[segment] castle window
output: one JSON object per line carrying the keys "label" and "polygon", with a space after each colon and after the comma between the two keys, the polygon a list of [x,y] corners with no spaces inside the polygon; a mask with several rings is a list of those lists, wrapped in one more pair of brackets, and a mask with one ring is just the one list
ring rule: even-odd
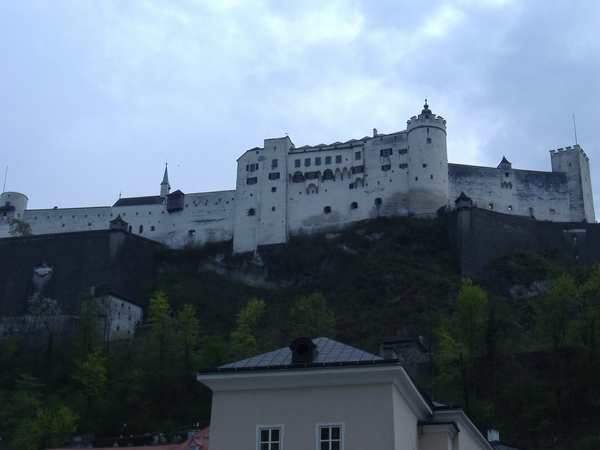
{"label": "castle window", "polygon": [[305,158],[305,159],[304,163],[305,167],[310,167],[311,165],[311,159],[309,158]]}
{"label": "castle window", "polygon": [[340,155],[336,155],[335,162],[338,163],[342,163],[342,156]]}
{"label": "castle window", "polygon": [[155,231],[155,226],[151,226],[150,231]]}
{"label": "castle window", "polygon": [[307,172],[306,175],[306,179],[309,180],[313,180],[317,179],[317,172]]}
{"label": "castle window", "polygon": [[331,213],[332,208],[330,207],[332,206],[326,206],[325,208],[324,206],[323,212],[326,214]]}
{"label": "castle window", "polygon": [[356,152],[355,153],[355,160],[361,160],[361,156],[362,156],[360,151]]}
{"label": "castle window", "polygon": [[376,198],[374,202],[376,206],[378,206],[382,204],[382,199],[380,198]]}
{"label": "castle window", "polygon": [[332,157],[330,156],[326,156],[325,159],[325,164],[328,165],[332,163]]}
{"label": "castle window", "polygon": [[349,189],[355,189],[356,187],[355,183],[350,183],[349,185]]}
{"label": "castle window", "polygon": [[512,205],[508,205],[508,211],[512,211],[513,209]]}
{"label": "castle window", "polygon": [[304,180],[304,175],[300,172],[296,172],[293,176],[293,182],[299,183],[297,182],[303,182]]}
{"label": "castle window", "polygon": [[129,232],[131,233],[132,231],[132,226],[130,225],[129,224],[128,231]]}
{"label": "castle window", "polygon": [[509,172],[505,172],[505,177],[509,177],[510,173],[509,175]]}
{"label": "castle window", "polygon": [[247,215],[250,216],[255,216],[256,212],[255,208],[251,208],[247,210]]}
{"label": "castle window", "polygon": [[269,180],[276,180],[280,179],[280,172],[273,172],[268,174],[270,175],[268,176]]}
{"label": "castle window", "polygon": [[431,143],[431,138],[427,138],[427,143]]}
{"label": "castle window", "polygon": [[407,149],[400,149],[399,152],[400,155],[406,154],[407,153]]}
{"label": "castle window", "polygon": [[273,159],[272,162],[272,168],[274,169],[278,167],[278,159]]}
{"label": "castle window", "polygon": [[253,185],[257,183],[257,177],[251,177],[247,178],[247,185]]}
{"label": "castle window", "polygon": [[387,165],[382,165],[381,168],[382,171],[389,171],[391,169],[391,165],[389,164],[385,164]]}
{"label": "castle window", "polygon": [[323,176],[323,180],[333,180],[334,178],[332,170],[328,169],[324,171]]}
{"label": "castle window", "polygon": [[188,235],[191,237],[195,235],[196,234],[196,230],[195,229],[192,229],[188,230]]}
{"label": "castle window", "polygon": [[91,226],[93,224],[89,223],[88,222],[88,226]]}
{"label": "castle window", "polygon": [[[136,216],[139,215],[139,212],[136,212]],[[87,216],[86,215],[86,217],[87,217]]]}
{"label": "castle window", "polygon": [[254,163],[256,164],[250,164],[246,166],[246,170],[249,171],[254,171],[258,170],[258,163]]}
{"label": "castle window", "polygon": [[315,164],[316,166],[320,166],[321,164],[322,158],[320,157],[316,157],[315,160]]}
{"label": "castle window", "polygon": [[433,179],[433,174],[431,174],[430,177],[430,179]]}
{"label": "castle window", "polygon": [[301,161],[300,159],[296,159],[294,162],[294,165],[296,168],[301,167]]}
{"label": "castle window", "polygon": [[276,192],[277,188],[273,186],[272,188],[271,186],[271,192]]}
{"label": "castle window", "polygon": [[276,208],[274,205],[272,208],[272,211],[275,211],[276,209]]}
{"label": "castle window", "polygon": [[556,213],[555,209],[550,209],[549,211],[551,215],[555,215]]}
{"label": "castle window", "polygon": [[424,162],[422,165],[423,168],[426,168],[427,166],[426,162],[425,164]]}
{"label": "castle window", "polygon": [[532,217],[534,214],[534,209],[533,207],[529,207],[529,213]]}
{"label": "castle window", "polygon": [[380,152],[380,157],[387,157],[391,156],[392,152],[392,149],[390,148],[386,149],[381,149]]}
{"label": "castle window", "polygon": [[62,225],[63,229],[65,226],[64,222]]}
{"label": "castle window", "polygon": [[407,168],[407,163],[403,163],[399,165],[399,167],[400,169]]}
{"label": "castle window", "polygon": [[418,181],[418,176],[416,176],[415,179],[415,181]]}
{"label": "castle window", "polygon": [[488,209],[492,210],[494,209],[494,205],[493,203],[489,203],[488,208]]}
{"label": "castle window", "polygon": [[143,225],[140,225],[139,228],[139,234],[142,234],[143,232]]}
{"label": "castle window", "polygon": [[363,173],[364,171],[364,166],[355,166],[354,168],[353,166],[351,170],[352,174]]}
{"label": "castle window", "polygon": [[358,207],[358,203],[356,202],[352,202],[351,205],[351,209],[357,209]]}

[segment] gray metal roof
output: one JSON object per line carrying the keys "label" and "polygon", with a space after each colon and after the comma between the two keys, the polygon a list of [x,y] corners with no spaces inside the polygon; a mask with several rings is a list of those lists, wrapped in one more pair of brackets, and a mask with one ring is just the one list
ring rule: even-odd
{"label": "gray metal roof", "polygon": [[[344,364],[356,362],[379,361],[385,360],[378,356],[325,337],[313,339],[313,343],[317,346],[315,355],[312,364]],[[244,369],[284,366],[292,364],[292,352],[289,347],[284,347],[267,353],[225,365],[220,367],[220,369]]]}

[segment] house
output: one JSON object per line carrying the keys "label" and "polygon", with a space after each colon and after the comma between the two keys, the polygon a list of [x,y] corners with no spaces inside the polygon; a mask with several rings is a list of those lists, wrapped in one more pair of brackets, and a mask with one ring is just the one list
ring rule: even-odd
{"label": "house", "polygon": [[199,373],[197,379],[213,390],[211,422],[211,445],[213,450],[241,449],[275,450],[304,450],[312,448],[322,450],[383,449],[450,450],[493,449],[462,410],[433,402],[418,388],[397,359],[386,359],[321,336],[317,339],[298,338],[288,347]]}

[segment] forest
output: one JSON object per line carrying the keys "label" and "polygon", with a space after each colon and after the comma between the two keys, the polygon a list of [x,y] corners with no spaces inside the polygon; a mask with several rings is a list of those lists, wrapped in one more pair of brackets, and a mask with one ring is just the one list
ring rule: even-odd
{"label": "forest", "polygon": [[[94,446],[149,444],[159,432],[170,442],[187,429],[209,423],[211,392],[194,379],[197,372],[288,345],[296,337],[328,337],[379,355],[384,340],[400,333],[420,336],[428,351],[427,361],[418,372],[416,382],[433,394],[435,401],[463,407],[481,430],[498,429],[503,443],[524,448],[596,448],[600,435],[595,419],[600,416],[600,383],[598,321],[600,309],[600,267],[553,251],[538,253],[519,251],[492,262],[483,279],[473,280],[460,276],[445,230],[438,221],[409,218],[381,218],[332,234],[315,237],[299,237],[263,253],[259,262],[231,254],[231,242],[159,251],[160,272],[138,300],[145,308],[145,319],[133,338],[103,342],[98,333],[95,303],[83,295],[77,330],[66,335],[46,333],[0,340],[0,447],[29,450],[60,446],[70,436],[94,434]],[[253,286],[236,281],[240,273],[257,278]],[[224,271],[206,270],[217,261]]]}

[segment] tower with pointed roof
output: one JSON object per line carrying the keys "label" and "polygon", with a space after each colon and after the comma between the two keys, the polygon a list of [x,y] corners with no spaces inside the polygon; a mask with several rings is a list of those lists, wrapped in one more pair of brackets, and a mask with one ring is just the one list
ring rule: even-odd
{"label": "tower with pointed roof", "polygon": [[161,197],[166,197],[170,192],[170,186],[168,178],[168,171],[167,162],[165,165],[165,169],[163,179],[161,183],[160,196]]}

